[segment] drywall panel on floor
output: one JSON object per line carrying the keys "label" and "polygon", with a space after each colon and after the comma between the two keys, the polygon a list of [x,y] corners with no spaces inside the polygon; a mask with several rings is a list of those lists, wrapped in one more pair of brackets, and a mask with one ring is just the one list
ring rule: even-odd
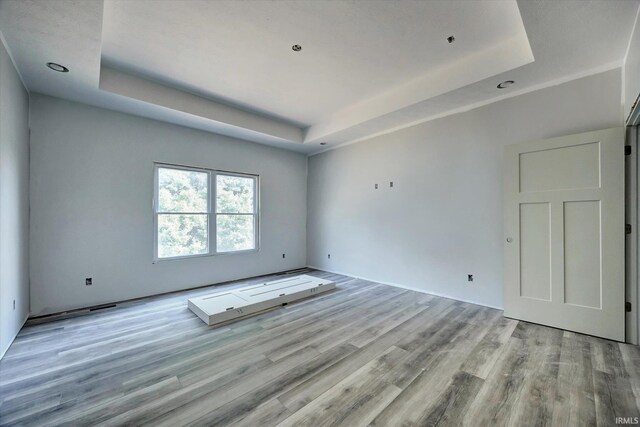
{"label": "drywall panel on floor", "polygon": [[[428,122],[310,157],[308,184],[308,264],[319,268],[359,276],[496,307],[502,307],[502,152],[505,145],[532,140],[613,127],[621,125],[621,68],[605,72],[501,101],[467,112]],[[467,281],[468,274],[473,274],[474,282]],[[585,159],[591,154],[586,146]],[[567,185],[571,184],[571,176],[567,176]]]}
{"label": "drywall panel on floor", "polygon": [[0,358],[4,354],[23,324],[29,312],[28,241],[29,193],[29,95],[24,87],[7,51],[0,40]]}
{"label": "drywall panel on floor", "polygon": [[[300,267],[306,265],[306,156],[292,152],[40,95],[34,95],[32,100],[31,205],[31,260],[32,312],[36,315],[149,295]],[[154,161],[255,174],[260,174],[260,252],[210,256],[153,263],[153,223],[152,206]],[[92,277],[92,286],[85,286],[86,277]]]}

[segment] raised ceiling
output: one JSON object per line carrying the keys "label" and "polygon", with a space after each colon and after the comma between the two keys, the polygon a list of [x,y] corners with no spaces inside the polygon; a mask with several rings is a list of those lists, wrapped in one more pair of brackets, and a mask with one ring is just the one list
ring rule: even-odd
{"label": "raised ceiling", "polygon": [[[383,1],[369,0],[225,1],[21,0],[0,0],[0,28],[29,90],[307,153],[319,150],[322,140],[335,146],[491,100],[551,81],[620,65],[638,8],[638,1],[465,1]],[[70,67],[70,74],[53,73],[43,65],[50,60]],[[495,85],[505,79],[516,79],[516,85],[501,92]],[[293,43],[303,46],[299,53],[291,49]],[[455,43],[447,43],[447,36],[455,35]]]}
{"label": "raised ceiling", "polygon": [[[445,2],[369,0],[323,1],[189,1],[107,0],[105,4],[102,43],[102,64],[143,75],[209,97],[225,100],[281,117],[303,126],[316,124],[339,110],[421,77],[435,69],[455,64],[476,53],[484,51],[514,38],[526,36],[516,3],[507,1]],[[449,44],[446,37],[455,34],[456,42]],[[300,53],[292,50],[294,43],[302,46]]]}

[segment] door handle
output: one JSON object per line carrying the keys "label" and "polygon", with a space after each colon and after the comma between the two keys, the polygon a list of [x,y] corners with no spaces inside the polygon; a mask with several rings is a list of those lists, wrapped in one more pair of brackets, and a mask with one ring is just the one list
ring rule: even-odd
{"label": "door handle", "polygon": [[510,237],[507,237],[506,239],[507,243],[510,243],[514,240]]}

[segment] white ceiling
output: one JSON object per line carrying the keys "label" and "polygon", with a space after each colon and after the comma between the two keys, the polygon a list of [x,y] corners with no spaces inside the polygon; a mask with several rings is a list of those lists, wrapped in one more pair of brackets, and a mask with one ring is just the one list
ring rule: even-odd
{"label": "white ceiling", "polygon": [[[361,0],[231,1],[15,0],[0,0],[0,28],[27,86],[33,91],[308,153],[320,150],[320,140],[335,146],[481,103],[561,79],[621,65],[638,7],[638,1],[529,0],[525,1],[452,0],[448,1],[367,1]],[[68,75],[52,72],[43,65],[50,60],[70,67]],[[495,85],[506,78],[516,80],[514,87],[499,92]],[[292,44],[302,44],[302,52],[292,52]],[[457,38],[452,45],[445,40],[451,34]]]}
{"label": "white ceiling", "polygon": [[[421,76],[431,70],[458,61],[471,54],[493,46],[524,32],[515,2],[496,1],[468,2],[367,0],[315,1],[241,1],[233,0],[201,1],[107,0],[105,4],[102,43],[102,62],[114,68],[127,70],[207,96],[223,99],[285,118],[303,126],[315,124],[339,110]],[[454,33],[458,41],[450,45],[445,38]],[[302,45],[302,51],[294,52],[290,47],[295,44]]]}

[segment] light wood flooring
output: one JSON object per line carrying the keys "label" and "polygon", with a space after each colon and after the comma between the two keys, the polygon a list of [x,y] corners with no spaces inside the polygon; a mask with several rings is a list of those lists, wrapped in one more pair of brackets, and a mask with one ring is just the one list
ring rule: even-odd
{"label": "light wood flooring", "polygon": [[318,271],[307,273],[337,281],[338,290],[217,328],[207,326],[186,308],[187,297],[274,279],[274,276],[125,303],[113,309],[54,320],[29,321],[0,363],[0,425],[19,425],[288,426],[344,426],[465,425],[476,426],[615,425],[616,417],[640,417],[640,348],[504,318],[498,310]]}

